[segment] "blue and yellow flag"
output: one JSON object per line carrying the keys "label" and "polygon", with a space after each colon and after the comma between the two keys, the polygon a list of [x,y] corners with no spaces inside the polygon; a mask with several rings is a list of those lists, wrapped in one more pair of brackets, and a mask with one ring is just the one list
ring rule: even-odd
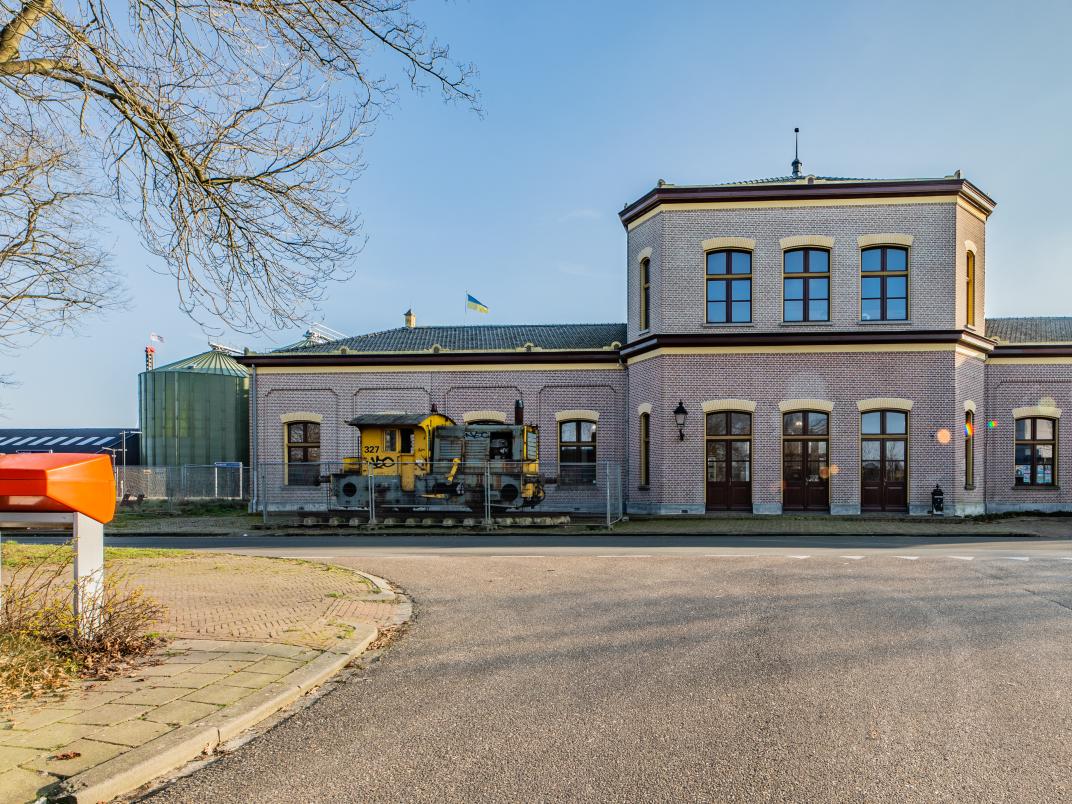
{"label": "blue and yellow flag", "polygon": [[473,296],[468,294],[467,293],[466,308],[482,313],[489,313],[489,308]]}

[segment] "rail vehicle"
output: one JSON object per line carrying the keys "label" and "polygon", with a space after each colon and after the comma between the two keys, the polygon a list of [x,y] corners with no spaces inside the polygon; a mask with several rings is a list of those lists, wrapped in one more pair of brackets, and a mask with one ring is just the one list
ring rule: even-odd
{"label": "rail vehicle", "polygon": [[522,509],[538,505],[546,494],[539,474],[537,426],[523,423],[523,410],[519,402],[515,409],[515,423],[457,423],[434,409],[426,414],[394,413],[364,414],[346,422],[360,431],[361,455],[344,459],[341,471],[328,475],[334,506],[339,509],[368,509],[371,492],[377,511],[427,509],[484,511],[488,501],[495,510]]}

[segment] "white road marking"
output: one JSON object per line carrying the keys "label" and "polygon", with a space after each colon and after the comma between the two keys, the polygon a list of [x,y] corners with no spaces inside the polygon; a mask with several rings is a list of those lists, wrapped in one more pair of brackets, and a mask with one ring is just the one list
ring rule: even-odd
{"label": "white road marking", "polygon": [[1009,560],[1024,561],[1030,561],[1029,557],[1015,556],[1007,556],[1005,557],[997,557],[1002,558]]}
{"label": "white road marking", "polygon": [[786,557],[797,559],[807,559],[811,557],[810,555],[789,555]]}
{"label": "white road marking", "polygon": [[909,556],[899,555],[894,557],[905,560],[918,560],[919,556]]}
{"label": "white road marking", "polygon": [[844,559],[856,560],[860,560],[865,557],[861,555],[845,555],[840,557]]}
{"label": "white road marking", "polygon": [[524,554],[520,555],[516,554],[494,554],[488,557],[501,558],[522,558],[526,559],[535,558],[544,558],[547,556],[541,555],[530,555]]}
{"label": "white road marking", "polygon": [[949,558],[958,560],[969,561],[973,560],[975,558],[972,556],[961,556],[951,555],[947,557]]}
{"label": "white road marking", "polygon": [[595,557],[602,558],[649,558],[654,557],[650,554],[614,554],[612,555],[598,555]]}

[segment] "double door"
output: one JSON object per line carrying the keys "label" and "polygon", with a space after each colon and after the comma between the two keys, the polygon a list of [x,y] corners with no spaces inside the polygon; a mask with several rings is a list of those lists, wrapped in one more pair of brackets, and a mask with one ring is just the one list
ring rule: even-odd
{"label": "double door", "polygon": [[782,468],[783,510],[796,511],[829,511],[829,416],[826,412],[803,411],[783,414],[783,459]]}
{"label": "double door", "polygon": [[743,412],[720,412],[708,413],[706,424],[706,508],[711,511],[752,510],[751,455],[751,414]]}

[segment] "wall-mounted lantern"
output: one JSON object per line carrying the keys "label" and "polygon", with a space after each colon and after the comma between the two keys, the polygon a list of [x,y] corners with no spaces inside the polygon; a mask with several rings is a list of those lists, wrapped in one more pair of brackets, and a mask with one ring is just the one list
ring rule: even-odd
{"label": "wall-mounted lantern", "polygon": [[682,442],[685,438],[684,428],[687,420],[688,412],[683,403],[683,400],[679,400],[677,407],[673,411],[675,422],[679,430],[679,437]]}

